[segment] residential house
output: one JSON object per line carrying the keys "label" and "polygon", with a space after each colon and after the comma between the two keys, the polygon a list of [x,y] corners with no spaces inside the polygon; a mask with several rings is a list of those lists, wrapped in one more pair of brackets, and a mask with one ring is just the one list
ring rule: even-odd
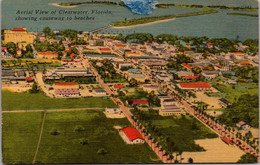
{"label": "residential house", "polygon": [[203,71],[202,73],[202,77],[203,76],[207,79],[212,79],[216,78],[219,74],[219,72],[217,71]]}
{"label": "residential house", "polygon": [[241,121],[237,123],[236,126],[240,129],[248,129],[252,127],[247,123],[243,121]]}
{"label": "residential house", "polygon": [[101,89],[94,89],[93,91],[96,96],[107,96],[107,94],[105,90]]}

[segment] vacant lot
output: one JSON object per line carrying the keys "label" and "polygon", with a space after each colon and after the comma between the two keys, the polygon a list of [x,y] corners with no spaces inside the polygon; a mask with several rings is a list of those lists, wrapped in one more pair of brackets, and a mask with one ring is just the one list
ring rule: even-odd
{"label": "vacant lot", "polygon": [[16,93],[8,91],[3,91],[2,89],[2,109],[5,110],[26,110],[39,109],[43,110],[52,109],[60,109],[81,108],[97,108],[112,107],[116,107],[116,106],[112,100],[106,97],[101,97],[79,98],[57,98],[53,99],[46,96],[42,92],[35,94],[27,93],[29,92],[23,93]]}
{"label": "vacant lot", "polygon": [[[128,119],[110,119],[106,118],[102,111],[82,111],[80,112],[55,112],[47,113],[40,148],[36,159],[36,163],[157,163],[152,161],[153,159],[157,160],[157,156],[150,149],[147,144],[133,145],[127,145],[121,138],[118,133],[118,130],[114,129],[113,126],[118,125],[124,127],[129,125]],[[103,149],[107,152],[103,154],[98,154],[98,150]],[[80,143],[83,138],[88,143],[84,145],[80,144]],[[59,135],[50,135],[56,129]],[[79,126],[81,130],[76,130]]]}
{"label": "vacant lot", "polygon": [[[174,117],[170,116],[165,116],[167,117],[160,116],[154,111],[150,111],[143,112],[143,117],[136,111],[138,110],[132,110],[136,117],[146,119],[140,122],[143,123],[147,123],[148,127],[147,128],[149,131],[149,124],[151,128],[153,127],[158,130],[157,134],[161,134],[162,136],[167,138],[169,142],[173,142],[178,149],[178,150],[183,151],[203,151],[203,148],[196,144],[195,144],[194,140],[198,139],[213,138],[218,137],[217,135],[208,128],[194,118],[187,115],[185,116]],[[167,146],[170,147],[172,146]]]}
{"label": "vacant lot", "polygon": [[11,114],[2,114],[2,155],[3,163],[8,164],[31,164],[33,159],[36,148],[38,142],[43,114],[41,113],[19,113],[13,114],[15,113]]}
{"label": "vacant lot", "polygon": [[214,84],[215,87],[221,92],[225,94],[224,97],[226,99],[232,103],[236,102],[239,97],[244,94],[249,94],[251,95],[258,94],[258,84],[254,83],[240,83],[236,85],[218,84]]}

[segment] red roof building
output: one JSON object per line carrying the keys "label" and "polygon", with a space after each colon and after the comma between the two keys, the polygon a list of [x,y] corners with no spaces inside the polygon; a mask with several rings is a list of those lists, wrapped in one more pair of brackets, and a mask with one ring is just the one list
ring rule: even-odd
{"label": "red roof building", "polygon": [[222,66],[218,64],[215,64],[216,67],[221,68],[222,68]]}
{"label": "red roof building", "polygon": [[232,143],[229,139],[225,137],[221,137],[221,140],[228,144],[232,144]]}
{"label": "red roof building", "polygon": [[11,31],[26,31],[26,28],[15,28]]}
{"label": "red roof building", "polygon": [[110,48],[99,48],[100,51],[111,51]]}
{"label": "red roof building", "polygon": [[211,87],[210,84],[206,83],[182,83],[178,84],[178,87],[183,90],[210,90]]}
{"label": "red roof building", "polygon": [[140,133],[134,128],[130,127],[126,127],[120,130],[123,132],[124,132],[124,133],[130,141],[132,141],[136,139],[140,139],[144,140],[144,139]]}
{"label": "red roof building", "polygon": [[121,89],[125,87],[122,85],[114,85],[115,90],[116,89]]}
{"label": "red roof building", "polygon": [[185,76],[184,79],[191,80],[196,79],[200,76]]}
{"label": "red roof building", "polygon": [[182,67],[183,66],[189,69],[193,67],[192,66],[188,64],[184,63],[182,63]]}
{"label": "red roof building", "polygon": [[29,82],[33,81],[33,78],[29,77],[27,77],[26,76],[25,81]]}
{"label": "red roof building", "polygon": [[5,50],[6,52],[7,48],[8,47],[1,47],[1,50]]}

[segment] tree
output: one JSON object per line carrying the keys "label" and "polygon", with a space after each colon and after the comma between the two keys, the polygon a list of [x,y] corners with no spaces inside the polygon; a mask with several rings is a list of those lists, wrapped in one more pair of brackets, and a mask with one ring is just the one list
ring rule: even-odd
{"label": "tree", "polygon": [[50,134],[55,136],[60,134],[58,130],[54,128],[54,130],[53,128],[50,132]]}
{"label": "tree", "polygon": [[130,87],[134,87],[138,85],[138,83],[136,79],[132,78],[133,79],[130,79],[129,83]]}
{"label": "tree", "polygon": [[85,145],[89,143],[88,139],[84,138],[81,138],[79,143],[83,145]]}
{"label": "tree", "polygon": [[43,29],[43,33],[44,32],[46,36],[50,35],[51,31],[50,27],[46,27]]}
{"label": "tree", "polygon": [[241,156],[237,163],[256,163],[257,161],[257,159],[253,156],[250,154],[245,154]]}
{"label": "tree", "polygon": [[39,91],[38,86],[36,82],[35,81],[32,87],[32,90],[31,88],[29,92],[32,93],[38,93]]}
{"label": "tree", "polygon": [[191,158],[189,158],[188,161],[189,163],[193,163],[193,159]]}
{"label": "tree", "polygon": [[83,126],[79,125],[77,125],[74,130],[76,131],[74,132],[81,132],[85,130],[85,128]]}
{"label": "tree", "polygon": [[202,70],[200,67],[194,66],[195,67],[191,67],[193,68],[191,69],[194,74],[199,74],[203,71]]}
{"label": "tree", "polygon": [[97,154],[101,155],[105,155],[108,151],[106,149],[102,148],[100,148],[97,152]]}

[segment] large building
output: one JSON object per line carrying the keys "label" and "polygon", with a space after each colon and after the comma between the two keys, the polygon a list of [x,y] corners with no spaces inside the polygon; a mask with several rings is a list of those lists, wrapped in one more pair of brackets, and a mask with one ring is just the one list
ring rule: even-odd
{"label": "large building", "polygon": [[211,90],[211,88],[210,84],[206,83],[181,83],[177,85],[180,89],[185,90],[201,91],[207,90],[205,91]]}
{"label": "large building", "polygon": [[56,96],[59,97],[79,97],[80,95],[79,88],[79,84],[77,83],[54,83],[54,87]]}
{"label": "large building", "polygon": [[3,41],[4,43],[13,42],[17,44],[20,43],[33,44],[34,40],[34,36],[33,33],[27,32],[27,29],[25,28],[15,28],[12,30],[5,30],[4,33],[4,41]]}
{"label": "large building", "polygon": [[124,141],[128,144],[133,144],[144,143],[144,139],[140,133],[134,128],[130,127],[124,127],[126,128],[122,128],[120,131],[120,134]]}
{"label": "large building", "polygon": [[41,59],[54,59],[58,58],[58,53],[48,52],[42,52],[38,53],[38,58]]}

